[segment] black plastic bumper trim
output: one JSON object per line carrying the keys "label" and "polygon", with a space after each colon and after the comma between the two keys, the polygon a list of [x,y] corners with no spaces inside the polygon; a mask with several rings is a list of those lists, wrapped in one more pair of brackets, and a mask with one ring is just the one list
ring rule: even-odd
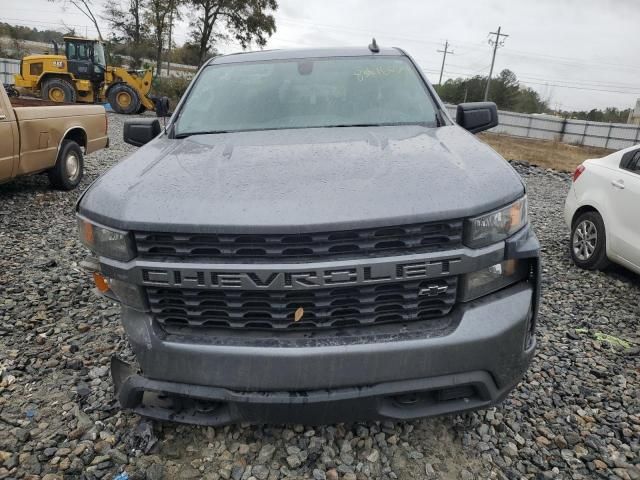
{"label": "black plastic bumper trim", "polygon": [[[111,364],[116,396],[122,406],[144,416],[160,420],[200,425],[217,426],[239,422],[262,423],[302,423],[315,425],[338,422],[380,419],[403,420],[441,415],[486,407],[501,401],[518,382],[498,388],[491,375],[484,371],[467,372],[436,377],[383,383],[371,386],[292,392],[243,392],[214,387],[153,380],[137,374],[130,365],[114,357]],[[458,398],[447,398],[447,392],[464,391],[470,395]],[[411,402],[400,401],[399,398],[411,394]]]}

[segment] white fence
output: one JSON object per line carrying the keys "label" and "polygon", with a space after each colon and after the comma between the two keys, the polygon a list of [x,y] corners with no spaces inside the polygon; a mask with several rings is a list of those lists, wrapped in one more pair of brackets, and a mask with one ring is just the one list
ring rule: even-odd
{"label": "white fence", "polygon": [[14,84],[14,74],[19,73],[20,65],[20,60],[8,59],[0,59],[0,83]]}
{"label": "white fence", "polygon": [[[615,150],[627,148],[640,143],[640,125],[609,123],[595,122],[571,119],[565,119],[548,115],[527,114],[499,111],[499,125],[489,131],[493,132],[521,137],[550,140],[556,140],[564,143],[605,148]],[[456,105],[447,105],[448,112],[455,119]]]}

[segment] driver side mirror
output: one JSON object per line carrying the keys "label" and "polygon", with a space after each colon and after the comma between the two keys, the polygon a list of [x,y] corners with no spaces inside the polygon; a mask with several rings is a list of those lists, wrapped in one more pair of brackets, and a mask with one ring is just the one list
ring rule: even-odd
{"label": "driver side mirror", "polygon": [[474,102],[472,103],[462,103],[457,106],[456,123],[470,132],[474,134],[494,127],[498,125],[498,113],[496,104],[492,102]]}
{"label": "driver side mirror", "polygon": [[129,120],[125,122],[123,132],[123,140],[128,144],[139,147],[144,145],[152,140],[160,134],[162,129],[159,121],[156,117],[152,119],[143,119]]}

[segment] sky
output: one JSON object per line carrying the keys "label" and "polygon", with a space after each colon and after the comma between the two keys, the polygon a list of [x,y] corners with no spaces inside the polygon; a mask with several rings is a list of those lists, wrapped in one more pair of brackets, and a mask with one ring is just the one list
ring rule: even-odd
{"label": "sky", "polygon": [[[494,75],[506,68],[514,71],[521,83],[534,89],[554,108],[580,110],[613,106],[622,109],[633,107],[640,96],[640,42],[638,38],[638,22],[640,18],[640,0],[333,0],[279,0],[279,8],[275,15],[277,31],[269,41],[266,48],[368,45],[374,35],[379,45],[400,47],[411,54],[433,83],[437,83],[440,72],[444,42],[448,41],[453,54],[447,56],[443,79],[489,74],[493,47],[488,44],[489,34],[501,26],[502,32],[509,35],[497,53]],[[89,22],[69,4],[64,11],[49,0],[0,0],[0,21],[46,29],[62,28],[63,22],[90,36],[95,36],[95,31]],[[186,18],[176,27],[176,39],[180,44],[189,38]],[[241,50],[240,46],[231,42],[217,47],[221,52],[228,53]],[[106,24],[101,27],[104,33],[108,28]],[[93,0],[96,5],[104,0]]]}

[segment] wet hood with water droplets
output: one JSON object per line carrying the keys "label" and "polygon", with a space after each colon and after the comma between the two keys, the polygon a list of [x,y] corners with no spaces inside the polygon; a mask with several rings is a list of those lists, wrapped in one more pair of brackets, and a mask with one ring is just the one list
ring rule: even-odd
{"label": "wet hood with water droplets", "polygon": [[462,218],[493,210],[523,195],[524,187],[520,178],[504,159],[472,135],[456,126],[429,128],[417,126],[389,126],[260,131],[197,136],[179,140],[160,137],[119,163],[94,182],[79,203],[79,214],[105,225],[127,230],[186,232],[279,232],[324,231]]}

